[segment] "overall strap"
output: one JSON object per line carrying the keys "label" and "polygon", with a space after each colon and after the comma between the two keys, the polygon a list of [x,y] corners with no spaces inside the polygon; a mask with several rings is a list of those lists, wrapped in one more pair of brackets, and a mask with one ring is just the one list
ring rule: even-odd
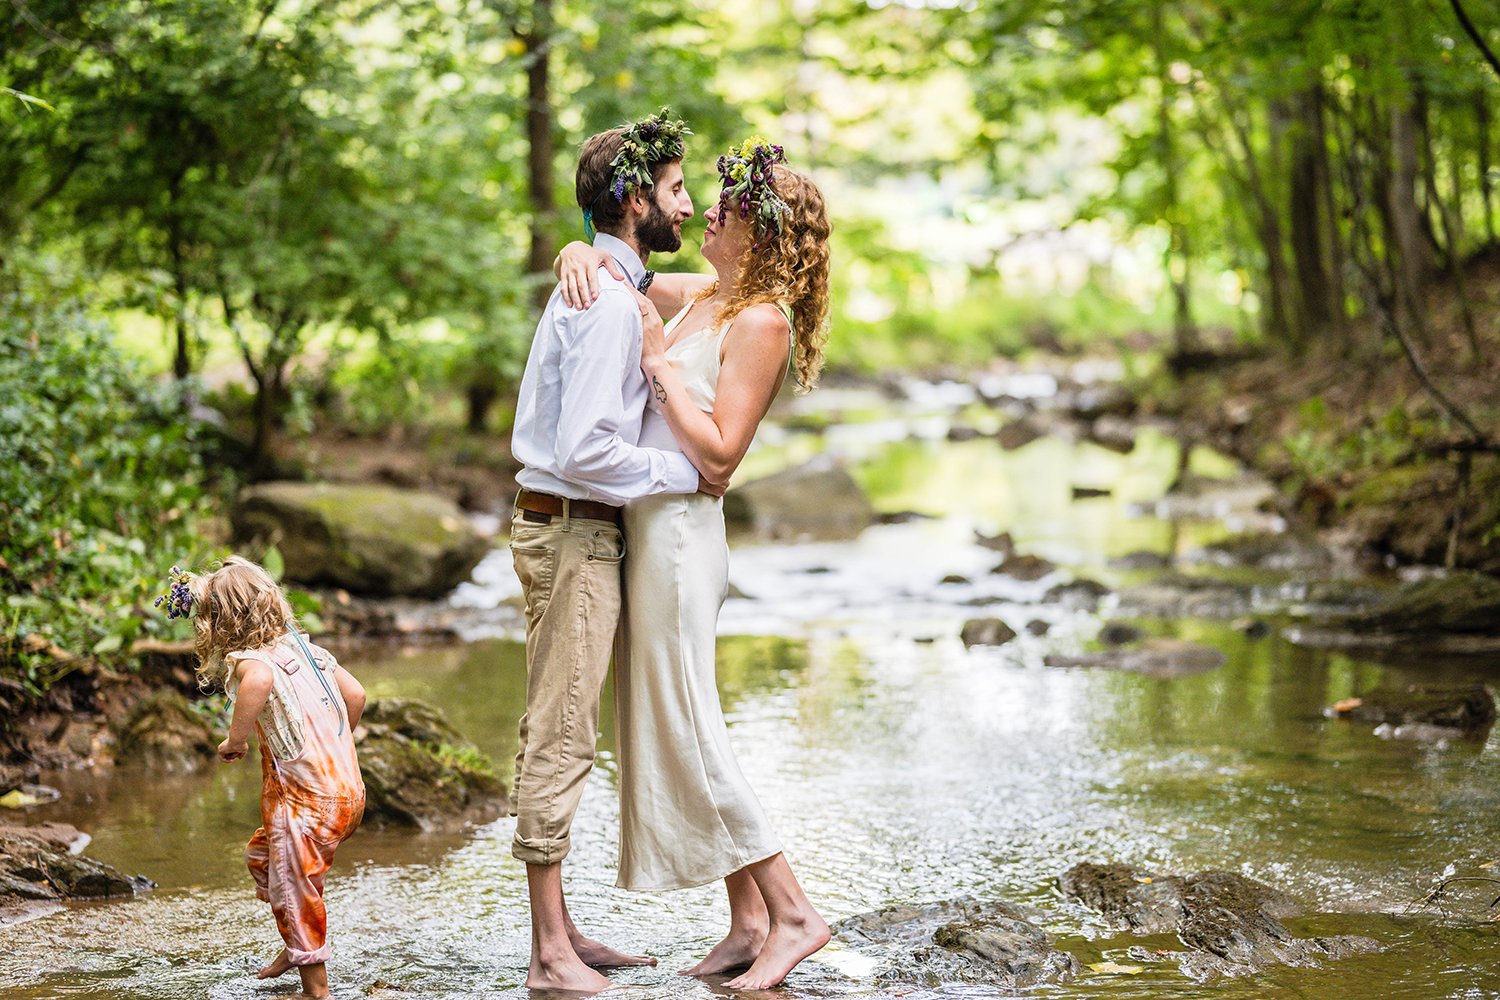
{"label": "overall strap", "polygon": [[342,734],[346,720],[342,706],[342,698],[332,688],[317,665],[302,636],[293,629],[288,631],[296,641],[308,663],[309,667],[320,682],[330,697],[340,717],[340,726],[338,733]]}

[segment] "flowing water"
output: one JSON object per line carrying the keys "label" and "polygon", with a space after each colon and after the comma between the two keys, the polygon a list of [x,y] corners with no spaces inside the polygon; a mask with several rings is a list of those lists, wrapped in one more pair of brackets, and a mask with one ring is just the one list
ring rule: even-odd
{"label": "flowing water", "polygon": [[[1199,521],[1163,520],[1149,512],[1176,468],[1176,443],[1148,429],[1128,457],[1055,437],[1006,453],[991,440],[945,441],[955,401],[934,391],[906,408],[828,393],[840,419],[822,435],[768,427],[750,461],[756,474],[825,450],[846,459],[883,511],[914,509],[938,516],[870,528],[856,542],[736,546],[730,574],[739,592],[724,612],[718,678],[733,740],[809,894],[831,920],[891,904],[974,895],[1025,904],[1084,962],[1129,962],[1128,945],[1056,893],[1056,875],[1079,860],[1120,861],[1172,871],[1234,870],[1286,889],[1314,915],[1287,922],[1298,934],[1365,933],[1383,942],[1384,953],[1200,985],[1163,963],[1129,976],[1089,971],[1071,983],[1028,990],[1040,997],[1500,997],[1500,941],[1480,893],[1457,894],[1447,912],[1412,906],[1445,873],[1484,874],[1500,855],[1500,737],[1441,746],[1380,740],[1366,727],[1324,719],[1323,706],[1388,681],[1493,678],[1481,659],[1438,661],[1419,652],[1377,660],[1296,647],[1276,637],[1254,640],[1227,622],[1176,618],[1142,622],[1149,631],[1214,645],[1229,657],[1221,669],[1174,679],[1044,666],[1044,654],[1089,649],[1099,617],[1036,602],[1057,576],[1027,584],[987,573],[999,557],[974,543],[974,530],[1011,530],[1019,548],[1118,585],[1142,576],[1109,569],[1109,559],[1137,550],[1184,554],[1257,516],[1246,510]],[[64,796],[30,818],[69,821],[94,834],[90,855],[157,880],[160,888],[133,901],[78,906],[0,930],[0,988],[6,997],[249,998],[296,992],[292,980],[258,984],[252,973],[281,947],[265,907],[253,900],[240,852],[258,817],[258,770],[252,763],[174,777],[122,767],[110,774],[53,776]],[[365,830],[343,847],[329,882],[335,996],[522,997],[528,941],[523,868],[509,856],[513,820],[503,819],[458,836]],[[601,756],[576,823],[566,878],[575,919],[598,937],[660,957],[660,969],[618,972],[634,996],[696,998],[726,991],[671,973],[695,960],[723,931],[727,910],[718,888],[643,895],[612,889],[617,817],[611,707],[605,704]],[[472,608],[474,641],[450,647],[350,649],[343,657],[372,693],[428,699],[508,770],[523,697],[523,652],[506,599],[516,590],[502,549],[454,599]],[[917,989],[880,983],[873,961],[836,943],[795,971],[782,992],[791,997],[998,996],[997,988],[972,985]],[[1049,634],[965,651],[956,634],[973,614],[1049,623]],[[1072,502],[1071,485],[1109,485],[1112,497]],[[1202,453],[1193,466],[1206,475],[1234,474],[1225,460]],[[1169,936],[1144,940],[1149,948],[1178,948]],[[975,582],[939,584],[950,573]]]}

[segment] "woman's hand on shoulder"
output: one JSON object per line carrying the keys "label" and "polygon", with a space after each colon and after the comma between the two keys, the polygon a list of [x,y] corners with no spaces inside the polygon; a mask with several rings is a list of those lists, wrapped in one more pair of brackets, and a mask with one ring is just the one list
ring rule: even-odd
{"label": "woman's hand on shoulder", "polygon": [[605,267],[613,276],[624,282],[628,278],[616,260],[607,252],[580,241],[572,241],[561,250],[555,262],[555,269],[560,281],[564,301],[569,307],[586,309],[598,299],[599,292],[597,272],[600,266]]}

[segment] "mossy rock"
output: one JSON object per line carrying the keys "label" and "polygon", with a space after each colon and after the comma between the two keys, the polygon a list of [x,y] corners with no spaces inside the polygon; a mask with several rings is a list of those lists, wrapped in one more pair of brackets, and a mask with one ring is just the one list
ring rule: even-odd
{"label": "mossy rock", "polygon": [[854,538],[876,519],[873,505],[863,490],[842,467],[818,460],[746,484],[731,491],[724,499],[724,515],[729,524],[753,531],[758,537],[769,540],[808,538],[831,540]]}
{"label": "mossy rock", "polygon": [[366,823],[414,828],[426,832],[451,832],[496,818],[507,806],[506,789],[494,764],[476,746],[457,732],[436,709],[419,701],[391,698],[372,701],[367,707],[356,735],[361,770],[366,789]]}
{"label": "mossy rock", "polygon": [[1433,577],[1404,586],[1376,608],[1348,616],[1343,622],[1361,628],[1406,635],[1465,633],[1491,635],[1500,634],[1500,579],[1483,573],[1457,570],[1440,577]]}
{"label": "mossy rock", "polygon": [[152,888],[154,884],[141,876],[128,876],[112,867],[77,853],[77,848],[87,844],[88,838],[70,826],[49,823],[34,827],[0,825],[0,915],[23,904],[71,899],[100,899],[129,897]]}
{"label": "mossy rock", "polygon": [[134,705],[116,727],[120,761],[143,764],[152,769],[181,772],[193,770],[214,758],[219,741],[208,718],[194,708],[182,694],[172,690],[158,690]]}
{"label": "mossy rock", "polygon": [[288,576],[303,583],[336,585],[359,595],[440,597],[468,579],[477,563],[490,551],[490,543],[476,532],[456,504],[446,498],[422,492],[382,486],[321,483],[272,482],[242,490],[230,515],[236,543],[275,543],[285,558]]}

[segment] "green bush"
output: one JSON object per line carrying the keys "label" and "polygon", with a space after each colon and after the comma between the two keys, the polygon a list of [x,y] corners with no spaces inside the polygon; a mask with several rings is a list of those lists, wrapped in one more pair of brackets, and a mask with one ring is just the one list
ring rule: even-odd
{"label": "green bush", "polygon": [[0,587],[6,619],[0,654],[0,675],[13,677],[34,693],[42,693],[79,661],[57,659],[46,647],[116,661],[142,628],[160,628],[161,619],[142,613],[172,562],[189,562],[203,545],[194,527],[204,510],[203,469],[183,389],[148,378],[116,350],[106,329],[88,314],[82,301],[64,295],[44,302],[23,291],[0,292],[0,524]]}

